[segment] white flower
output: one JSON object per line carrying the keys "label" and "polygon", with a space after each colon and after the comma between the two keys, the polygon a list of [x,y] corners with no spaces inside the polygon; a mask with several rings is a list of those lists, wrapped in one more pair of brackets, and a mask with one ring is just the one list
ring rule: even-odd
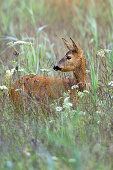
{"label": "white flower", "polygon": [[69,101],[69,97],[67,97],[64,99],[64,103],[68,103]]}
{"label": "white flower", "polygon": [[89,72],[90,74],[90,70],[86,70],[87,75]]}
{"label": "white flower", "polygon": [[24,69],[18,69],[19,72],[24,72]]}
{"label": "white flower", "polygon": [[72,107],[72,103],[68,103],[67,106]]}
{"label": "white flower", "polygon": [[15,68],[14,68],[12,69],[11,70],[12,75],[13,74],[15,70]]}
{"label": "white flower", "polygon": [[105,49],[100,49],[99,51],[98,49],[97,55],[102,56],[100,57],[105,57],[106,52],[107,54],[111,52],[113,50]]}
{"label": "white flower", "polygon": [[69,97],[67,97],[64,99],[63,108],[68,108],[72,107],[72,103],[69,102]]}
{"label": "white flower", "polygon": [[5,75],[6,79],[10,79],[14,73],[15,72],[15,68],[14,68],[10,70],[6,70],[6,77]]}
{"label": "white flower", "polygon": [[18,89],[16,89],[15,92],[22,92],[22,88]]}
{"label": "white flower", "polygon": [[29,157],[31,155],[30,152],[29,152],[25,150],[23,152],[25,155]]}
{"label": "white flower", "polygon": [[76,89],[80,87],[78,85],[74,85],[70,88],[72,89]]}
{"label": "white flower", "polygon": [[100,124],[100,121],[97,121],[97,124]]}
{"label": "white flower", "polygon": [[61,110],[62,112],[62,107],[56,107],[56,111],[60,112]]}
{"label": "white flower", "polygon": [[11,71],[10,70],[6,70],[6,74],[10,74]]}
{"label": "white flower", "polygon": [[88,42],[93,43],[94,41],[94,39],[93,38]]}
{"label": "white flower", "polygon": [[12,42],[7,43],[7,45],[11,46],[18,45],[25,45],[32,46],[32,43],[31,42],[27,42],[19,40],[20,41]]}
{"label": "white flower", "polygon": [[12,44],[14,45],[26,45],[31,46],[33,44],[30,42],[21,41],[17,41]]}
{"label": "white flower", "polygon": [[43,68],[45,69],[39,69],[43,72],[50,72],[50,69],[47,69]]}
{"label": "white flower", "polygon": [[112,81],[108,83],[108,85],[113,87],[113,81]]}
{"label": "white flower", "polygon": [[102,57],[105,57],[105,51],[102,49],[98,51],[97,54],[98,55]]}
{"label": "white flower", "polygon": [[84,90],[83,93],[85,93],[89,94],[89,91],[88,90]]}
{"label": "white flower", "polygon": [[0,90],[2,91],[3,90],[8,90],[8,88],[4,85],[2,86],[0,86]]}
{"label": "white flower", "polygon": [[101,114],[103,112],[99,111],[96,111],[97,114]]}
{"label": "white flower", "polygon": [[106,49],[104,49],[105,54],[106,53],[108,53],[112,52],[112,50]]}
{"label": "white flower", "polygon": [[85,94],[84,93],[79,91],[78,94],[78,96],[82,98],[82,96],[83,98]]}

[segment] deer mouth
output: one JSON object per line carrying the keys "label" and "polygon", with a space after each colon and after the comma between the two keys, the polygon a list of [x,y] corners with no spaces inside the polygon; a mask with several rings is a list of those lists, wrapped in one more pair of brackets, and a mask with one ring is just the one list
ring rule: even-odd
{"label": "deer mouth", "polygon": [[52,68],[56,71],[61,71],[62,70],[59,66],[55,66]]}

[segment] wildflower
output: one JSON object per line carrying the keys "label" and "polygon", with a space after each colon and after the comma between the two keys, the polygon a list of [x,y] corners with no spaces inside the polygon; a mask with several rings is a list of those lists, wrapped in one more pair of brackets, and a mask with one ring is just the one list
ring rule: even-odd
{"label": "wildflower", "polygon": [[96,111],[97,114],[101,114],[101,111]]}
{"label": "wildflower", "polygon": [[104,49],[104,50],[105,53],[109,53],[113,50],[105,49]]}
{"label": "wildflower", "polygon": [[18,72],[24,72],[24,69],[18,69]]}
{"label": "wildflower", "polygon": [[85,94],[84,93],[79,91],[78,94],[78,95],[80,98],[84,97]]}
{"label": "wildflower", "polygon": [[93,43],[94,41],[93,37],[90,41],[90,43]]}
{"label": "wildflower", "polygon": [[31,155],[30,152],[29,152],[25,150],[23,152],[25,155],[29,157]]}
{"label": "wildflower", "polygon": [[84,90],[83,93],[85,93],[89,94],[89,91],[88,90]]}
{"label": "wildflower", "polygon": [[69,97],[66,97],[64,100],[63,106],[64,108],[68,108],[72,107],[72,103],[69,102]]}
{"label": "wildflower", "polygon": [[15,68],[14,68],[10,70],[6,70],[5,80],[7,87],[9,87],[11,82],[11,79],[15,71]]}
{"label": "wildflower", "polygon": [[102,57],[105,57],[105,54],[107,54],[111,52],[113,50],[105,49],[101,49],[97,52],[97,56],[98,55]]}
{"label": "wildflower", "polygon": [[20,41],[12,42],[7,43],[7,45],[11,46],[20,45],[25,45],[32,46],[32,43],[31,42],[27,42],[19,40]]}
{"label": "wildflower", "polygon": [[43,72],[50,72],[50,70],[48,69],[39,69]]}
{"label": "wildflower", "polygon": [[67,97],[64,99],[64,103],[68,103],[69,101],[69,97]]}
{"label": "wildflower", "polygon": [[70,90],[67,91],[69,92],[65,92],[64,91],[63,96],[67,98],[68,96],[69,98]]}
{"label": "wildflower", "polygon": [[102,49],[98,51],[97,54],[98,55],[102,57],[105,57],[105,53],[103,49]]}
{"label": "wildflower", "polygon": [[86,70],[86,73],[90,73],[90,70]]}
{"label": "wildflower", "polygon": [[6,70],[6,74],[12,73],[13,74],[15,70],[15,68],[14,68],[10,70]]}
{"label": "wildflower", "polygon": [[6,90],[7,92],[8,88],[4,85],[2,86],[0,86],[0,89],[1,91]]}
{"label": "wildflower", "polygon": [[22,92],[22,88],[18,89],[16,89],[15,92]]}
{"label": "wildflower", "polygon": [[5,75],[6,79],[6,80],[10,80],[15,71],[15,68],[14,68],[10,70],[6,70],[6,77]]}
{"label": "wildflower", "polygon": [[14,45],[26,45],[31,46],[33,44],[30,42],[21,41],[17,41],[12,44]]}
{"label": "wildflower", "polygon": [[62,107],[56,107],[56,111],[60,112],[61,110],[62,112]]}
{"label": "wildflower", "polygon": [[72,102],[71,104],[70,102],[65,105],[65,106],[72,107]]}
{"label": "wildflower", "polygon": [[74,85],[70,88],[72,89],[76,89],[80,87],[78,85]]}
{"label": "wildflower", "polygon": [[113,88],[113,81],[112,81],[108,83],[108,86],[112,86]]}
{"label": "wildflower", "polygon": [[100,121],[97,121],[97,124],[100,124]]}

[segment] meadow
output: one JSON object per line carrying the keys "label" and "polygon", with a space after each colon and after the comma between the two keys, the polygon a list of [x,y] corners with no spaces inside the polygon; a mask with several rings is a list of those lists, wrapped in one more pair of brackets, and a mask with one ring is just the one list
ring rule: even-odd
{"label": "meadow", "polygon": [[[0,0],[0,170],[23,170],[25,169],[32,170],[36,169],[47,170],[72,170],[109,170],[113,169],[113,90],[113,80],[112,76],[113,72],[113,0],[58,0],[57,1],[51,0],[25,0],[21,1],[17,0]],[[13,106],[8,96],[8,90],[11,84],[18,79],[21,75],[36,74],[42,76],[66,78],[67,77],[73,77],[72,73],[65,73],[55,72],[53,69],[54,64],[62,58],[67,51],[62,41],[62,37],[68,40],[71,36],[75,41],[79,43],[83,50],[86,61],[87,72],[91,85],[91,89],[85,93],[79,93],[79,103],[74,109],[69,100],[69,93],[64,94],[62,106],[59,102],[60,99],[53,101],[49,106],[51,113],[48,117],[47,114],[47,110],[44,115],[38,105],[37,107],[37,111],[32,108],[27,115],[26,110],[18,115],[16,114]],[[33,102],[33,106],[38,104],[34,101]],[[11,81],[9,78],[12,76]]]}

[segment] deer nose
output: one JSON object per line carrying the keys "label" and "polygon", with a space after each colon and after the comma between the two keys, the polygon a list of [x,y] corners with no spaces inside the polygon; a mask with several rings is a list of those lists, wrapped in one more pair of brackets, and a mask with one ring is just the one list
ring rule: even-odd
{"label": "deer nose", "polygon": [[56,71],[60,70],[61,72],[61,68],[59,66],[55,66],[52,68]]}

